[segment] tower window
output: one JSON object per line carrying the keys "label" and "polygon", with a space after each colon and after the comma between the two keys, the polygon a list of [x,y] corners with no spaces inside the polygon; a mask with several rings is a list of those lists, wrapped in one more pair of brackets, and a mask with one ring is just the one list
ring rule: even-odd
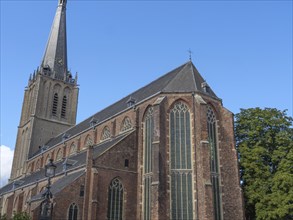
{"label": "tower window", "polygon": [[57,112],[58,102],[58,95],[59,94],[55,93],[53,99],[52,114],[54,116],[56,116]]}
{"label": "tower window", "polygon": [[68,97],[64,96],[62,102],[61,117],[61,118],[65,118],[66,116],[66,110],[67,102],[67,98]]}

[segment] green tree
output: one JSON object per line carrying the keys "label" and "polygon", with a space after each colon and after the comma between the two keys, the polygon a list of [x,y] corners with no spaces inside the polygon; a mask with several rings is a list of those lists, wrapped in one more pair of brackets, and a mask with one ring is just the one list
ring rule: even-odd
{"label": "green tree", "polygon": [[13,216],[12,220],[31,220],[31,217],[27,214],[29,213],[24,212],[20,212],[16,213],[16,211]]}
{"label": "green tree", "polygon": [[293,138],[292,117],[287,116],[286,111],[281,111],[274,108],[267,108],[263,109],[257,108],[252,108],[248,109],[241,109],[240,113],[235,115],[235,126],[236,144],[239,156],[241,177],[241,184],[243,188],[247,220],[286,220],[293,219]]}

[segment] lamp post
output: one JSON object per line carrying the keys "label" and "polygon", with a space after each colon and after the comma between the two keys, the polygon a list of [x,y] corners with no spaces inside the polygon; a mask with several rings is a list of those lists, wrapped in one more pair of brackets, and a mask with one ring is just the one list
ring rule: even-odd
{"label": "lamp post", "polygon": [[47,184],[45,193],[41,196],[46,199],[41,203],[41,208],[40,219],[43,220],[50,220],[52,219],[53,203],[51,202],[52,196],[52,194],[50,190],[51,186],[51,178],[55,176],[56,165],[53,163],[53,159],[50,159],[49,163],[46,165],[45,166],[45,176],[48,177],[48,184]]}

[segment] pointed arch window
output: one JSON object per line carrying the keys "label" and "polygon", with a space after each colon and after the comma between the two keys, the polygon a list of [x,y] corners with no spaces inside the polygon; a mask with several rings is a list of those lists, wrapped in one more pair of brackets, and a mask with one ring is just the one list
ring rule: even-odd
{"label": "pointed arch window", "polygon": [[111,137],[111,135],[110,130],[108,126],[104,127],[104,128],[102,132],[101,139],[101,140],[105,140]]}
{"label": "pointed arch window", "polygon": [[112,220],[122,220],[123,218],[123,186],[121,181],[117,178],[116,178],[111,181],[108,191],[108,206],[107,219]]}
{"label": "pointed arch window", "polygon": [[59,94],[55,93],[53,99],[52,114],[54,116],[58,115],[57,114],[58,100],[58,95]]}
{"label": "pointed arch window", "polygon": [[77,220],[78,212],[78,208],[76,204],[74,203],[70,205],[68,212],[68,220]]}
{"label": "pointed arch window", "polygon": [[61,114],[61,118],[66,118],[66,113],[67,101],[67,97],[65,96],[63,96],[62,105]]}
{"label": "pointed arch window", "polygon": [[218,159],[217,139],[216,130],[216,116],[211,106],[208,106],[207,111],[207,120],[208,134],[208,138],[210,146],[210,150],[211,164],[210,166],[211,170],[212,194],[213,192],[213,203],[215,220],[221,220],[222,218],[221,207],[220,186],[219,168]]}
{"label": "pointed arch window", "polygon": [[187,219],[193,219],[193,201],[192,178],[192,163],[191,140],[190,117],[190,111],[187,105],[180,101],[175,104],[173,108],[170,112],[170,137],[171,177],[171,213],[172,219],[180,220]]}
{"label": "pointed arch window", "polygon": [[69,155],[72,155],[76,153],[77,149],[77,147],[75,143],[72,143],[69,150]]}
{"label": "pointed arch window", "polygon": [[151,219],[151,193],[152,173],[152,146],[153,134],[154,126],[153,111],[153,107],[149,107],[147,110],[144,122],[144,168],[143,166],[144,174],[144,199],[143,212],[144,220],[147,220]]}
{"label": "pointed arch window", "polygon": [[56,161],[57,161],[61,160],[63,156],[63,152],[62,149],[59,149],[57,152]]}
{"label": "pointed arch window", "polygon": [[120,131],[123,132],[128,130],[132,128],[132,124],[130,118],[129,117],[125,117],[122,123],[122,125]]}

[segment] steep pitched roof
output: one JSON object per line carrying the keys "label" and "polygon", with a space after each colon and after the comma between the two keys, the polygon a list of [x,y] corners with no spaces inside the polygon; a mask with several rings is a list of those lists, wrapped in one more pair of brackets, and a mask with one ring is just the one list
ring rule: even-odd
{"label": "steep pitched roof", "polygon": [[66,27],[66,1],[62,0],[63,1],[59,0],[59,2],[53,22],[51,29],[44,56],[42,62],[42,67],[49,68],[51,72],[56,74],[55,78],[62,80],[64,80],[67,73],[67,50]]}
{"label": "steep pitched roof", "polygon": [[69,136],[73,136],[89,128],[90,128],[93,117],[97,123],[101,123],[111,117],[131,107],[127,106],[127,102],[131,99],[135,100],[136,104],[148,99],[155,95],[162,93],[175,93],[194,92],[205,93],[205,94],[218,99],[215,93],[211,89],[205,90],[202,88],[202,84],[206,82],[199,73],[191,61],[189,61],[164,75],[156,80],[138,90],[123,98],[122,99],[97,113],[73,127],[56,137],[50,140],[46,145],[50,147],[54,146],[62,141],[62,137],[64,133],[68,134]]}

